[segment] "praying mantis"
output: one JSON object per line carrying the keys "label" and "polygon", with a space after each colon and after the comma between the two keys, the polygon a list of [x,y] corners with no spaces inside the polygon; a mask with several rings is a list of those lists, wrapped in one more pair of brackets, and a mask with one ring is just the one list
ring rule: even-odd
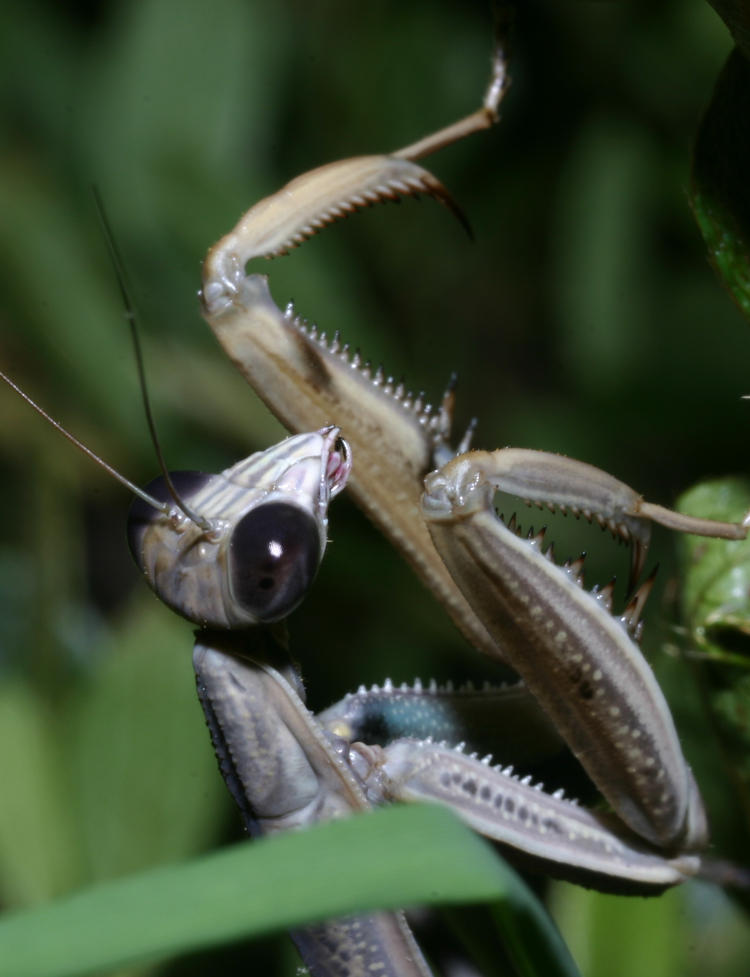
{"label": "praying mantis", "polygon": [[[379,673],[376,673],[374,677],[376,678],[378,677],[382,678],[382,675],[379,675]],[[387,216],[392,218],[395,216],[393,215],[387,215]],[[486,440],[484,437],[483,440],[486,444]],[[303,261],[303,258],[299,259]],[[505,435],[500,435],[503,436]],[[355,463],[356,465],[356,460]]]}

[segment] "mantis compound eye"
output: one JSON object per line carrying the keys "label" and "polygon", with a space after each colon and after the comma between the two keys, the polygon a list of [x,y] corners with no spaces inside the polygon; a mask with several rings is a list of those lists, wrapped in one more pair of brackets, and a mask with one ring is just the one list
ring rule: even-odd
{"label": "mantis compound eye", "polygon": [[283,502],[270,502],[255,507],[240,520],[232,534],[229,551],[229,572],[232,595],[243,608],[259,622],[272,622],[287,616],[303,599],[316,574],[321,554],[320,530],[312,516],[297,506]]}
{"label": "mantis compound eye", "polygon": [[344,487],[352,465],[347,443],[338,437],[338,428],[330,425],[315,432],[290,437],[264,451],[250,455],[222,473],[179,472],[171,474],[172,491],[165,476],[152,482],[145,497],[133,502],[127,532],[131,550],[148,583],[160,599],[180,615],[204,628],[240,629],[284,619],[306,596],[325,550],[328,502]]}
{"label": "mantis compound eye", "polygon": [[[128,523],[128,539],[134,559],[159,597],[177,613],[201,626],[224,628],[275,622],[287,616],[304,598],[316,574],[325,544],[325,529],[303,507],[284,501],[261,502],[231,520],[231,507],[218,506],[225,515],[225,529],[213,540],[201,528],[185,520],[175,525],[171,519],[138,498],[131,507]],[[244,497],[222,476],[186,471],[171,473],[173,484],[182,497],[205,512],[212,498]],[[155,500],[169,502],[171,497],[163,477],[155,479],[147,488]]]}

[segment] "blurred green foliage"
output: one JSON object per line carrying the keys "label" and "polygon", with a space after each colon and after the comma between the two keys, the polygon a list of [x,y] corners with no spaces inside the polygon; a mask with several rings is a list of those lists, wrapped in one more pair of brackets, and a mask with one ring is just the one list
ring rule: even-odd
{"label": "blurred green foliage", "polygon": [[[708,266],[687,203],[691,143],[732,40],[703,0],[566,3],[538,0],[518,10],[511,89],[499,128],[444,151],[429,164],[457,197],[473,223],[472,244],[438,207],[406,205],[359,215],[267,269],[278,302],[294,297],[298,308],[437,400],[452,369],[459,373],[458,427],[479,416],[478,446],[520,445],[564,452],[600,465],[664,504],[698,477],[745,470],[750,332]],[[91,184],[101,190],[143,318],[148,374],[169,466],[214,471],[279,438],[280,428],[223,358],[200,317],[196,299],[201,257],[245,207],[303,170],[336,157],[395,148],[473,109],[485,83],[490,31],[485,4],[295,2],[135,0],[74,6],[33,0],[7,5],[0,40],[0,361],[4,369],[88,444],[137,482],[155,474],[120,300],[92,203]],[[28,905],[85,884],[206,849],[239,831],[212,759],[190,675],[191,629],[159,607],[131,566],[124,539],[126,493],[75,452],[6,389],[0,393],[0,493],[5,517],[0,546],[0,898],[4,906]],[[331,513],[332,544],[310,597],[290,624],[314,709],[364,681],[486,676],[487,670],[362,517],[343,499]],[[743,972],[748,937],[720,892],[696,886],[642,905],[556,885],[553,902],[587,977],[612,972],[597,947],[649,945],[651,975]],[[648,609],[647,646],[687,727],[696,768],[711,766],[714,743],[682,662],[661,653],[665,633],[675,648],[672,543],[662,531],[656,539],[663,587]],[[625,572],[626,556],[576,528],[556,550],[589,548],[592,580]],[[254,946],[224,959],[227,967],[268,954],[263,973],[292,972],[286,949]],[[203,958],[171,967],[170,974],[220,973],[221,961]]]}

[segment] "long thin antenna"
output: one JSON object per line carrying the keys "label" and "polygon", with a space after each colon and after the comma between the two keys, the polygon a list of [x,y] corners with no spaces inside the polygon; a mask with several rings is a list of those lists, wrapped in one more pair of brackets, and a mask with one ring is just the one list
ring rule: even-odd
{"label": "long thin antenna", "polygon": [[71,443],[132,492],[154,508],[168,515],[170,511],[170,505],[154,498],[117,471],[72,434],[50,415],[4,373],[0,370],[0,378],[7,384],[27,403]]}
{"label": "long thin antenna", "polygon": [[151,438],[165,483],[175,503],[186,516],[204,531],[209,531],[213,528],[210,522],[190,509],[179,495],[173,483],[164,458],[154,422],[146,380],[143,356],[134,304],[128,287],[124,269],[124,265],[116,245],[97,185],[93,185],[92,189],[98,214],[118,282],[125,310],[125,317],[129,324],[146,418]]}

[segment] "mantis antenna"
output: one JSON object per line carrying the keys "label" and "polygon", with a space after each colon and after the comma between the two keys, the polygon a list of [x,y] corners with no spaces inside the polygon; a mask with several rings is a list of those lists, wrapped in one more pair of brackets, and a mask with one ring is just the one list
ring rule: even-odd
{"label": "mantis antenna", "polygon": [[135,309],[127,283],[123,263],[110,227],[98,188],[94,185],[92,189],[97,211],[108,248],[123,301],[126,317],[130,330],[144,409],[151,438],[166,486],[175,503],[188,519],[208,533],[214,528],[210,522],[191,510],[179,495],[175,487],[165,461],[154,422],[146,380],[142,348],[140,340]]}
{"label": "mantis antenna", "polygon": [[169,505],[156,499],[141,489],[111,466],[65,428],[38,404],[21,388],[3,372],[0,370],[0,378],[9,386],[28,404],[70,442],[113,477],[132,492],[154,508],[168,515],[170,510]]}
{"label": "mantis antenna", "polygon": [[[201,529],[209,533],[214,527],[209,521],[195,513],[186,505],[177,492],[165,462],[156,430],[146,383],[142,349],[139,336],[135,308],[128,289],[121,260],[103,206],[98,190],[94,186],[93,191],[97,210],[115,271],[131,333],[143,402],[150,434],[166,486],[176,505],[187,518]],[[12,380],[0,370],[0,378],[42,417],[71,443],[123,485],[153,508],[169,516],[172,511],[171,506],[166,502],[157,499],[137,486],[102,459],[49,414]]]}

